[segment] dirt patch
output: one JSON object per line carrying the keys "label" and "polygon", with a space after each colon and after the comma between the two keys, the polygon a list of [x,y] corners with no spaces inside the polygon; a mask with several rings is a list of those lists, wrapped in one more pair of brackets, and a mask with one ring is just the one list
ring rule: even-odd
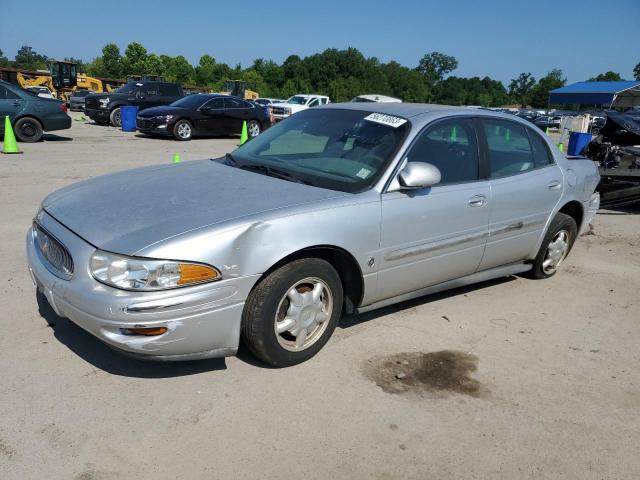
{"label": "dirt patch", "polygon": [[390,356],[377,357],[369,361],[365,368],[365,374],[387,393],[398,394],[414,392],[421,393],[444,394],[454,393],[467,395],[478,398],[487,396],[489,392],[481,383],[469,376],[472,372],[477,371],[478,357],[472,354],[456,351],[445,350],[437,352],[425,353],[402,353]]}

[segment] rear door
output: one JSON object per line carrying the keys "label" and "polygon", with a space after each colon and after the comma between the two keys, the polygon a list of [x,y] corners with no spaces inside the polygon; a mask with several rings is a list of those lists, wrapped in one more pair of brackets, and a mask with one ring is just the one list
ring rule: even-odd
{"label": "rear door", "polygon": [[248,120],[250,115],[250,112],[253,106],[247,102],[233,97],[224,98],[225,112],[226,118],[225,123],[225,127],[229,133],[236,134],[240,134],[242,129],[243,121]]}
{"label": "rear door", "polygon": [[226,129],[225,125],[226,121],[224,103],[224,99],[220,97],[217,97],[210,100],[198,108],[197,115],[195,119],[195,128],[200,133],[214,135],[224,133],[226,133]]}
{"label": "rear door", "polygon": [[523,260],[531,256],[544,229],[547,220],[562,194],[563,178],[562,171],[555,163],[547,145],[536,129],[508,120],[486,117],[481,119],[480,137],[486,151],[490,171],[491,203],[489,225],[489,237],[480,270]]}
{"label": "rear door", "polygon": [[481,262],[486,241],[489,215],[490,192],[489,183],[480,173],[480,159],[475,125],[472,119],[465,117],[457,117],[439,121],[427,127],[417,138],[409,149],[407,161],[432,163],[441,170],[442,179],[439,184],[427,189],[386,192],[382,196],[381,255],[377,299],[382,300],[474,273]]}
{"label": "rear door", "polygon": [[4,117],[9,116],[12,123],[18,113],[22,110],[25,105],[26,101],[21,98],[16,94],[4,86],[0,84],[0,131],[4,132]]}

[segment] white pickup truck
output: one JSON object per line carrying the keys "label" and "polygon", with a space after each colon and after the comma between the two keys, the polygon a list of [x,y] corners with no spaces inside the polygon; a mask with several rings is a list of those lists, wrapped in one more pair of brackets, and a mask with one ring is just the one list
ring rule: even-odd
{"label": "white pickup truck", "polygon": [[331,99],[327,96],[312,94],[298,94],[291,97],[284,103],[274,103],[269,106],[276,122],[284,119],[295,113],[309,108],[329,104]]}

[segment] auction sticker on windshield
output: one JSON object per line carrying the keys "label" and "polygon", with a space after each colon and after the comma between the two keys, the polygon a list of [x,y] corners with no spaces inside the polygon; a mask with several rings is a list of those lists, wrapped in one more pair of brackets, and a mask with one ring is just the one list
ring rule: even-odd
{"label": "auction sticker on windshield", "polygon": [[384,114],[378,113],[372,113],[363,119],[373,122],[397,128],[406,123],[408,121],[403,118],[391,115]]}

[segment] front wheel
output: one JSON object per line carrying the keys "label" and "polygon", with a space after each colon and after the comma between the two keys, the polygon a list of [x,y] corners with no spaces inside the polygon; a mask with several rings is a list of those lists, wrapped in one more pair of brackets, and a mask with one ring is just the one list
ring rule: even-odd
{"label": "front wheel", "polygon": [[339,276],[331,264],[319,258],[305,258],[296,260],[279,268],[271,273],[257,285],[248,297],[242,316],[242,336],[245,343],[254,355],[268,364],[278,367],[284,367],[294,365],[310,359],[324,346],[334,331],[342,310],[343,289]]}
{"label": "front wheel", "polygon": [[41,138],[43,134],[43,129],[39,121],[34,118],[28,117],[23,117],[16,121],[14,128],[16,139],[22,142],[29,143],[38,142]]}
{"label": "front wheel", "polygon": [[178,121],[174,126],[173,131],[173,135],[176,140],[182,141],[186,141],[192,139],[193,129],[191,123],[188,121],[183,119]]}
{"label": "front wheel", "polygon": [[110,122],[112,126],[120,128],[121,126],[121,111],[119,107],[116,107],[110,114]]}
{"label": "front wheel", "polygon": [[539,251],[533,263],[533,269],[529,272],[529,276],[536,279],[541,279],[548,278],[554,275],[560,265],[565,259],[570,251],[577,236],[577,225],[574,219],[568,215],[562,213],[558,213],[551,223],[543,241]]}
{"label": "front wheel", "polygon": [[250,138],[254,138],[256,137],[261,133],[262,129],[260,123],[256,120],[252,120],[248,122],[247,126],[248,134]]}

